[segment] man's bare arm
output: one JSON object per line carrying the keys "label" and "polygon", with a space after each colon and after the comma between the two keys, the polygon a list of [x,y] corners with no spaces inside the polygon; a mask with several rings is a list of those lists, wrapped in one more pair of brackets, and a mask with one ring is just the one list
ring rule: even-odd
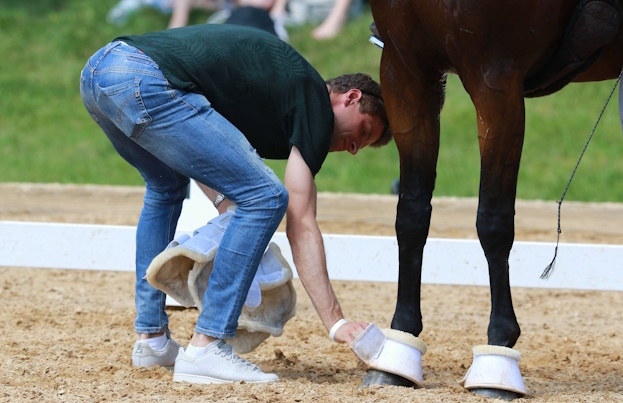
{"label": "man's bare arm", "polygon": [[[289,203],[287,211],[287,220],[286,231],[291,247],[294,261],[299,277],[313,304],[324,326],[328,330],[339,320],[343,318],[340,305],[330,283],[327,271],[325,252],[321,233],[318,227],[316,219],[317,190],[312,174],[297,148],[293,146],[286,168],[284,183],[289,193]],[[351,343],[366,327],[368,323],[360,322],[348,322],[335,333],[335,340],[339,342],[346,342]]]}

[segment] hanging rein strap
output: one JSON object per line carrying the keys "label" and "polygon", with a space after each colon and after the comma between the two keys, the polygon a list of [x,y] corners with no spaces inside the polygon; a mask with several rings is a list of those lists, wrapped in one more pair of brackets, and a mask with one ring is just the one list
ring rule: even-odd
{"label": "hanging rein strap", "polygon": [[[540,277],[542,279],[548,279],[551,275],[553,271],[557,255],[561,230],[561,206],[563,201],[570,186],[572,180],[579,166],[581,160],[592,138],[610,100],[616,88],[620,81],[623,74],[623,68],[614,85],[598,118],[579,158],[558,204],[558,216],[557,239],[553,258]],[[623,87],[619,86],[619,109],[621,124],[623,130]]]}

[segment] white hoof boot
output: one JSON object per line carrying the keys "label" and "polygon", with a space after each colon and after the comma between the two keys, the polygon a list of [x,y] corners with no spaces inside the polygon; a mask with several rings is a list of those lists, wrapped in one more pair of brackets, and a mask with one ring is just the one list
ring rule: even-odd
{"label": "white hoof boot", "polygon": [[480,345],[473,348],[474,359],[472,364],[464,378],[459,380],[459,384],[468,390],[491,389],[512,392],[522,397],[526,395],[526,391],[519,368],[518,363],[521,358],[520,353],[516,350],[507,347],[488,345]]}
{"label": "white hoof boot", "polygon": [[[150,285],[164,292],[185,307],[194,307],[203,300],[203,294],[199,297],[193,285],[202,280],[206,282],[213,265],[217,249],[233,215],[233,211],[229,211],[212,219],[205,225],[195,230],[192,237],[186,234],[182,235],[170,242],[166,249],[155,257],[148,268],[145,277]],[[209,266],[209,270],[203,269]]]}
{"label": "white hoof boot", "polygon": [[372,323],[367,327],[353,342],[351,348],[355,353],[370,369],[374,369],[397,375],[413,382],[419,387],[423,387],[422,364],[422,357],[426,352],[426,344],[418,338],[408,333],[393,329],[386,329],[382,331]]}

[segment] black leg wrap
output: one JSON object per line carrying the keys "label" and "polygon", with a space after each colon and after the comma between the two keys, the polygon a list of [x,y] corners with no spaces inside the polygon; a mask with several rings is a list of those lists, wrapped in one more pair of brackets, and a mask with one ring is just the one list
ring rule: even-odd
{"label": "black leg wrap", "polygon": [[418,386],[412,381],[397,375],[373,369],[369,369],[361,384],[359,389],[360,389],[374,385],[385,385],[398,386],[411,387],[418,388]]}

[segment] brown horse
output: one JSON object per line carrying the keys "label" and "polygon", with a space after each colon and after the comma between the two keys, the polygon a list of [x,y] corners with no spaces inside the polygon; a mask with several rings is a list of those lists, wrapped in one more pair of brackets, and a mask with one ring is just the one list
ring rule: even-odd
{"label": "brown horse", "polygon": [[[399,249],[399,274],[397,304],[391,327],[418,336],[423,328],[420,306],[420,290],[423,249],[428,235],[432,209],[431,202],[435,183],[440,133],[440,114],[444,101],[446,74],[453,73],[459,76],[476,109],[481,166],[481,172],[476,226],[479,239],[488,263],[491,299],[490,321],[487,332],[489,345],[513,347],[520,336],[520,329],[513,309],[509,279],[509,255],[514,239],[514,208],[525,124],[524,98],[551,94],[572,81],[593,81],[617,78],[623,65],[623,33],[621,19],[622,0],[369,0],[378,34],[384,43],[380,67],[380,78],[387,110],[400,156],[400,182],[396,226]],[[370,370],[362,385],[377,383],[404,384],[397,377]]]}

